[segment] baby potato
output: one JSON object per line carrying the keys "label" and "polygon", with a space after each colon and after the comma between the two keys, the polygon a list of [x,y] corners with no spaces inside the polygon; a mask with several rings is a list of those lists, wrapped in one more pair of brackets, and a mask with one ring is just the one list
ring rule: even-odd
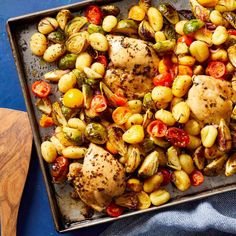
{"label": "baby potato", "polygon": [[164,123],[169,126],[173,126],[174,125],[176,121],[171,112],[166,110],[161,109],[159,110],[155,113],[155,118],[162,121]]}
{"label": "baby potato", "polygon": [[229,61],[226,65],[226,71],[229,73],[233,73],[235,70],[235,68]]}
{"label": "baby potato", "polygon": [[68,121],[68,125],[70,128],[74,128],[79,130],[81,131],[85,131],[86,125],[81,119],[77,118],[70,118]]}
{"label": "baby potato", "polygon": [[173,107],[172,112],[174,119],[180,123],[186,123],[189,119],[190,113],[190,109],[187,103],[185,102],[181,102],[177,104]]}
{"label": "baby potato", "polygon": [[143,185],[139,179],[132,178],[128,180],[126,186],[128,189],[134,192],[141,192],[143,187]]}
{"label": "baby potato", "polygon": [[77,58],[76,61],[75,67],[81,71],[83,71],[85,67],[90,67],[91,64],[93,59],[87,52],[82,52],[84,53],[80,53]]}
{"label": "baby potato", "polygon": [[221,13],[217,10],[213,10],[210,14],[210,18],[211,22],[217,26],[225,24],[224,23],[224,19]]}
{"label": "baby potato", "polygon": [[117,23],[117,19],[116,17],[112,15],[109,15],[105,17],[102,24],[102,29],[106,32],[111,32],[113,28],[114,29],[116,27]]}
{"label": "baby potato", "polygon": [[63,156],[70,159],[70,158],[73,159],[79,159],[84,158],[85,155],[87,151],[87,148],[74,146],[69,146],[62,150],[62,152]]}
{"label": "baby potato", "polygon": [[58,83],[58,88],[60,92],[65,93],[70,89],[74,88],[76,84],[76,77],[74,73],[72,72],[69,73],[64,75],[60,78],[60,79]]}
{"label": "baby potato", "polygon": [[30,43],[30,48],[32,53],[37,56],[42,56],[46,50],[47,48],[47,40],[45,36],[43,34],[39,33],[35,33],[31,36]]}
{"label": "baby potato", "polygon": [[162,189],[155,191],[150,194],[150,199],[152,204],[156,206],[158,206],[162,205],[167,202],[169,201],[170,197],[171,197],[169,192],[163,189]]}
{"label": "baby potato", "polygon": [[148,20],[150,24],[154,31],[156,31],[156,32],[161,30],[163,26],[163,17],[162,15],[158,9],[154,7],[150,7],[148,10],[147,14],[148,18]]}
{"label": "baby potato", "polygon": [[52,142],[48,141],[44,141],[41,145],[41,152],[44,159],[47,163],[51,163],[54,162],[57,157],[57,152],[56,148]]}
{"label": "baby potato", "polygon": [[53,62],[55,61],[64,54],[66,50],[65,49],[64,45],[58,44],[54,44],[50,46],[49,46],[44,53],[43,58],[46,62]]}
{"label": "baby potato", "polygon": [[50,17],[46,17],[44,18],[39,22],[38,27],[38,31],[43,34],[48,34],[57,29],[58,27],[58,23],[55,18]]}
{"label": "baby potato", "polygon": [[145,11],[142,7],[138,5],[134,5],[130,10],[128,16],[128,18],[136,21],[142,21],[145,17]]}
{"label": "baby potato", "polygon": [[172,111],[174,106],[179,103],[185,100],[182,99],[184,98],[178,97],[173,97],[173,98],[170,104],[170,111]]}
{"label": "baby potato", "polygon": [[209,125],[205,126],[205,127],[201,129],[201,138],[203,146],[207,148],[212,147],[214,144],[218,134],[217,128],[215,126],[211,125]]}
{"label": "baby potato", "polygon": [[188,134],[193,135],[197,135],[199,134],[201,129],[200,125],[196,120],[190,119],[190,121],[189,119],[185,125],[184,129]]}
{"label": "baby potato", "polygon": [[201,139],[195,136],[191,135],[189,135],[189,139],[190,139],[189,143],[186,147],[187,149],[194,150],[200,146],[201,144]]}
{"label": "baby potato", "polygon": [[188,91],[192,84],[192,80],[191,76],[187,75],[178,75],[175,79],[172,86],[172,92],[175,97],[183,97]]}
{"label": "baby potato", "polygon": [[205,7],[215,7],[217,5],[218,1],[219,0],[198,0],[198,3]]}
{"label": "baby potato", "polygon": [[175,26],[175,30],[178,34],[183,35],[184,35],[184,34],[183,30],[185,23],[189,22],[186,20],[182,20],[178,22],[177,22]]}
{"label": "baby potato", "polygon": [[187,154],[181,154],[179,157],[179,162],[180,160],[181,167],[187,174],[191,174],[193,171],[195,169],[193,160],[191,156]]}
{"label": "baby potato", "polygon": [[145,180],[143,185],[143,189],[146,193],[150,193],[153,192],[153,191],[158,189],[163,181],[163,174],[160,172],[157,173]]}
{"label": "baby potato", "polygon": [[218,49],[216,52],[212,52],[210,58],[212,58],[210,59],[214,61],[218,61],[227,62],[228,60],[228,55],[226,50],[222,49]]}
{"label": "baby potato", "polygon": [[103,34],[99,33],[94,33],[89,35],[89,42],[92,48],[96,50],[104,52],[108,50],[108,45],[109,47],[107,39]]}
{"label": "baby potato", "polygon": [[209,52],[208,45],[204,42],[196,40],[192,43],[191,44],[189,49],[192,56],[195,57],[196,60],[201,63],[207,60],[210,54]]}
{"label": "baby potato", "polygon": [[180,65],[192,66],[195,64],[195,60],[196,61],[194,57],[186,55],[179,55],[178,57],[178,61]]}
{"label": "baby potato", "polygon": [[183,170],[177,170],[172,173],[173,181],[176,187],[181,191],[185,191],[189,189],[191,185],[190,179],[187,173]]}
{"label": "baby potato", "polygon": [[161,147],[156,147],[155,149],[158,153],[158,157],[159,165],[162,166],[166,166],[168,161],[166,154],[164,150],[165,149],[159,148]]}
{"label": "baby potato", "polygon": [[158,42],[165,41],[166,39],[166,37],[163,31],[159,31],[155,33],[155,41]]}
{"label": "baby potato", "polygon": [[204,69],[202,65],[195,65],[193,68],[193,74],[196,75],[200,75],[204,74]]}
{"label": "baby potato", "polygon": [[102,76],[103,77],[105,73],[105,68],[103,64],[101,63],[96,62],[91,65],[91,69]]}
{"label": "baby potato", "polygon": [[128,106],[132,112],[134,114],[141,113],[142,107],[142,101],[138,100],[131,100],[129,101],[128,102]]}
{"label": "baby potato", "polygon": [[131,115],[128,119],[128,120],[125,124],[125,128],[128,129],[133,125],[141,125],[143,122],[143,116],[140,114],[135,114]]}
{"label": "baby potato", "polygon": [[161,86],[156,86],[152,91],[152,99],[156,102],[162,102],[167,103],[171,101],[173,96],[172,91],[169,87]]}
{"label": "baby potato", "polygon": [[156,102],[155,105],[156,108],[159,109],[166,109],[168,107],[169,103],[167,102]]}
{"label": "baby potato", "polygon": [[124,141],[128,143],[133,144],[141,143],[143,141],[144,137],[144,130],[142,126],[140,125],[134,125],[132,126],[124,133],[122,137]]}
{"label": "baby potato", "polygon": [[138,193],[137,196],[139,201],[138,208],[139,210],[140,208],[140,210],[149,208],[151,205],[151,201],[149,195],[143,191],[142,191]]}
{"label": "baby potato", "polygon": [[212,36],[212,43],[215,45],[220,45],[224,43],[227,39],[228,38],[228,34],[227,29],[223,26],[218,26],[215,30]]}
{"label": "baby potato", "polygon": [[62,151],[65,147],[56,136],[52,136],[50,139],[51,143],[52,142],[56,149],[57,153],[61,155],[62,153]]}

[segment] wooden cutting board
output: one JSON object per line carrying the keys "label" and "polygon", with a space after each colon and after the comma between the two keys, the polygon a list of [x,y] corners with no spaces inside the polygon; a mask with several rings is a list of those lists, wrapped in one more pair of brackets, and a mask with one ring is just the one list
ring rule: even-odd
{"label": "wooden cutting board", "polygon": [[19,210],[20,202],[24,187],[28,171],[30,161],[32,144],[32,134],[27,113],[25,112],[0,108],[0,208],[1,230],[1,236],[15,236],[16,234],[18,210]]}

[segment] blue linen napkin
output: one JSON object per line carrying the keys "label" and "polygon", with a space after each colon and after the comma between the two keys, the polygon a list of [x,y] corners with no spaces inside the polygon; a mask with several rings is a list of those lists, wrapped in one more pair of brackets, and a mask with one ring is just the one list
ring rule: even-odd
{"label": "blue linen napkin", "polygon": [[117,221],[107,228],[100,236],[137,236],[172,235],[200,235],[198,234],[211,235],[236,234],[236,191],[232,191],[227,193],[224,193],[201,200],[183,204],[163,210],[120,220]]}

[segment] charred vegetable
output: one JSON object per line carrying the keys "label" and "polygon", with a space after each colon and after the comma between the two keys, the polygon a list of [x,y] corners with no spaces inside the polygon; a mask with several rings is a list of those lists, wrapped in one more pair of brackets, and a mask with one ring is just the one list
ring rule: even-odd
{"label": "charred vegetable", "polygon": [[166,39],[171,40],[176,40],[177,38],[175,30],[173,26],[171,25],[165,25],[164,30],[164,32]]}
{"label": "charred vegetable", "polygon": [[224,119],[221,119],[219,125],[218,130],[218,134],[217,138],[219,150],[223,152],[227,152],[231,149],[232,145],[232,141],[229,127],[227,125]]}
{"label": "charred vegetable", "polygon": [[63,105],[61,108],[62,112],[62,113],[67,120],[71,118],[75,117],[78,112],[78,109],[74,109],[67,107]]}
{"label": "charred vegetable", "polygon": [[191,10],[180,10],[177,12],[185,18],[185,19],[190,20],[194,18],[194,16]]}
{"label": "charred vegetable", "polygon": [[89,24],[88,29],[87,30],[89,34],[97,33],[101,33],[104,34],[104,32],[101,26],[100,26],[93,24]]}
{"label": "charred vegetable", "polygon": [[87,84],[83,84],[82,86],[82,90],[84,99],[84,105],[87,110],[88,108],[89,110],[90,106],[93,96],[93,91],[91,87]]}
{"label": "charred vegetable", "polygon": [[83,141],[84,141],[83,134],[80,130],[72,128],[71,128],[64,126],[63,129],[63,131],[65,135],[65,137],[71,141],[75,142],[78,145],[82,145]]}
{"label": "charred vegetable", "polygon": [[111,15],[115,16],[119,15],[120,11],[119,7],[118,7],[114,5],[103,5],[105,6],[101,6],[101,9],[104,16]]}
{"label": "charred vegetable", "polygon": [[224,153],[225,152],[220,151],[218,147],[215,145],[213,145],[213,146],[209,148],[205,148],[204,153],[205,158],[209,160],[213,160],[213,159],[221,157]]}
{"label": "charred vegetable", "polygon": [[166,4],[160,4],[158,7],[159,10],[162,14],[171,24],[175,24],[179,21],[179,17],[178,13],[174,7],[168,3],[164,3]]}
{"label": "charred vegetable", "polygon": [[126,193],[122,195],[115,199],[115,203],[120,206],[125,207],[129,209],[137,209],[139,202],[138,198],[136,193],[132,192],[130,193]]}
{"label": "charred vegetable", "polygon": [[151,26],[150,25],[148,21],[144,20],[140,23],[138,30],[138,33],[140,37],[144,40],[149,41],[153,41],[155,37],[155,33]]}
{"label": "charred vegetable", "polygon": [[96,144],[104,144],[107,140],[108,137],[106,128],[100,124],[96,123],[91,123],[87,125],[85,131],[85,137],[90,141]]}
{"label": "charred vegetable", "polygon": [[62,76],[70,72],[69,70],[53,70],[55,71],[51,71],[45,74],[44,75],[44,79],[54,82],[58,82]]}
{"label": "charred vegetable", "polygon": [[151,93],[146,93],[143,99],[143,106],[145,110],[151,109],[149,110],[155,110],[156,108],[154,101],[153,101]]}
{"label": "charred vegetable", "polygon": [[142,152],[146,155],[147,154],[154,150],[156,147],[155,143],[154,142],[154,141],[149,138],[145,138],[143,142],[140,144]]}
{"label": "charred vegetable", "polygon": [[63,33],[59,31],[56,31],[52,32],[47,36],[48,40],[54,43],[60,43],[60,44],[64,43],[65,39],[65,37]]}
{"label": "charred vegetable", "polygon": [[72,17],[72,15],[70,11],[65,9],[66,10],[63,10],[59,11],[59,12],[56,17],[57,23],[58,21],[59,27],[62,29],[60,30],[64,30],[68,22]]}
{"label": "charred vegetable", "polygon": [[206,8],[199,4],[197,0],[190,0],[190,2],[191,8],[193,13],[196,18],[202,20],[204,22],[205,22],[209,21],[210,15],[210,10]]}
{"label": "charred vegetable", "polygon": [[136,170],[139,165],[141,161],[140,154],[140,152],[138,148],[130,145],[128,149],[128,151],[126,155],[127,155],[127,160],[125,166],[127,174],[128,173],[132,173]]}
{"label": "charred vegetable", "polygon": [[153,47],[157,53],[164,53],[169,52],[174,50],[176,44],[175,40],[164,40],[166,41],[157,42],[157,43],[153,45]]}
{"label": "charred vegetable", "polygon": [[39,110],[48,115],[50,115],[52,111],[52,106],[50,100],[47,98],[39,98],[38,100],[37,98],[36,104],[35,104]]}
{"label": "charred vegetable", "polygon": [[225,174],[226,176],[230,176],[236,173],[236,153],[232,154],[229,158],[226,163],[225,170]]}
{"label": "charred vegetable", "polygon": [[128,19],[124,20],[122,20],[118,22],[117,26],[112,30],[112,32],[117,33],[125,34],[126,35],[131,36],[138,33],[138,26],[136,22],[132,20]]}
{"label": "charred vegetable", "polygon": [[204,26],[204,22],[201,20],[197,19],[193,19],[191,20],[186,23],[185,24],[183,30],[183,31],[185,34],[189,34],[195,32]]}
{"label": "charred vegetable", "polygon": [[203,145],[202,147],[201,145],[200,147],[198,147],[195,151],[193,155],[193,159],[194,163],[197,168],[197,169],[202,170],[204,169],[205,165],[204,149]]}
{"label": "charred vegetable", "polygon": [[75,54],[67,54],[63,56],[59,61],[58,65],[59,69],[64,70],[69,69],[73,69],[75,67],[75,63],[77,58],[77,55]]}
{"label": "charred vegetable", "polygon": [[54,123],[58,125],[67,126],[67,122],[63,114],[60,106],[58,102],[56,102],[52,104],[52,115]]}
{"label": "charred vegetable", "polygon": [[173,147],[168,148],[167,153],[168,161],[167,165],[172,168],[176,170],[181,170],[181,166],[180,161],[178,155],[177,149],[176,148],[172,146]]}
{"label": "charred vegetable", "polygon": [[68,37],[74,34],[79,32],[80,30],[88,21],[86,17],[75,17],[74,19],[69,22],[66,26],[65,31],[66,36]]}
{"label": "charred vegetable", "polygon": [[223,16],[236,30],[236,14],[232,12],[224,12],[223,15]]}

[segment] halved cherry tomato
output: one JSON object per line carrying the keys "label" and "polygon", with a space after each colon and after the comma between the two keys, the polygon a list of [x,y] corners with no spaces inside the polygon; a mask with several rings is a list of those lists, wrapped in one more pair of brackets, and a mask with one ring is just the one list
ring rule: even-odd
{"label": "halved cherry tomato", "polygon": [[32,86],[32,90],[35,95],[41,98],[45,98],[46,97],[50,94],[51,90],[51,89],[50,85],[46,82],[42,81],[37,81],[33,83]]}
{"label": "halved cherry tomato", "polygon": [[148,132],[150,136],[155,137],[164,137],[167,131],[167,126],[163,122],[159,120],[156,120],[152,122],[148,125],[147,129],[147,133]]}
{"label": "halved cherry tomato", "polygon": [[228,29],[228,34],[233,35],[235,35],[236,37],[236,30],[230,29],[229,31]]}
{"label": "halved cherry tomato", "polygon": [[193,71],[191,67],[190,66],[182,65],[178,65],[178,75],[187,75],[192,76],[193,75]]}
{"label": "halved cherry tomato", "polygon": [[122,95],[114,94],[111,98],[112,101],[118,106],[123,106],[127,103],[127,99]]}
{"label": "halved cherry tomato", "polygon": [[161,186],[165,186],[169,184],[171,180],[171,174],[167,169],[163,168],[159,168],[159,171],[162,173],[163,177],[163,183],[162,181]]}
{"label": "halved cherry tomato", "polygon": [[95,96],[94,96],[91,102],[91,109],[94,110],[94,111],[99,113],[104,111],[105,109],[106,111],[107,106],[107,102],[104,96],[99,94]]}
{"label": "halved cherry tomato", "polygon": [[193,186],[197,186],[201,185],[204,181],[204,177],[202,173],[200,171],[196,170],[195,170],[191,173],[190,177],[191,183]]}
{"label": "halved cherry tomato", "polygon": [[132,114],[131,110],[127,107],[123,106],[119,106],[121,107],[118,107],[113,111],[112,116],[113,120],[116,124],[121,125],[127,122],[127,121]]}
{"label": "halved cherry tomato", "polygon": [[217,79],[223,77],[225,75],[226,71],[226,67],[224,63],[219,61],[213,61],[209,63],[206,69],[206,73],[213,77]]}
{"label": "halved cherry tomato", "polygon": [[98,62],[104,65],[105,69],[106,68],[108,63],[107,60],[106,56],[102,55],[99,55],[96,60],[96,62]]}
{"label": "halved cherry tomato", "polygon": [[153,82],[155,86],[161,86],[172,87],[173,82],[172,75],[170,73],[166,73],[164,74],[160,74],[156,76],[153,78]]}
{"label": "halved cherry tomato", "polygon": [[166,133],[166,137],[169,142],[171,142],[171,144],[177,147],[185,147],[189,144],[190,140],[189,136],[186,131],[183,130],[179,128],[173,127],[172,127],[168,129]]}
{"label": "halved cherry tomato", "polygon": [[117,205],[118,204],[116,204],[112,202],[106,209],[107,214],[112,217],[117,217],[121,215],[122,215],[123,211],[124,213],[125,208]]}
{"label": "halved cherry tomato", "polygon": [[68,159],[63,156],[58,156],[52,165],[51,169],[51,173],[54,181],[56,182],[60,182],[64,180],[65,180],[66,176],[68,172],[69,163]]}
{"label": "halved cherry tomato", "polygon": [[185,45],[190,46],[193,41],[194,41],[192,37],[185,35],[181,37],[177,40],[177,42],[181,42],[187,44]]}
{"label": "halved cherry tomato", "polygon": [[101,24],[102,19],[102,15],[103,15],[101,10],[98,6],[94,5],[89,6],[86,10],[85,15],[88,19],[88,20],[90,23],[98,25]]}
{"label": "halved cherry tomato", "polygon": [[54,125],[54,123],[52,117],[51,117],[47,115],[43,114],[39,122],[40,126],[44,128],[50,127],[50,126]]}

